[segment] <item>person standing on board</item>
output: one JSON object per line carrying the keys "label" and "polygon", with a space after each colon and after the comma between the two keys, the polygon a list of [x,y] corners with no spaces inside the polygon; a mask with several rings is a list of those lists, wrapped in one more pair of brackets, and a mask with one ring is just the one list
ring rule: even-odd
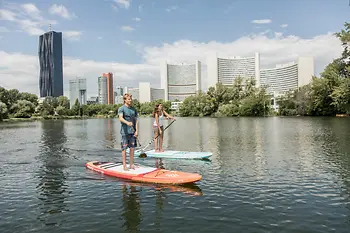
{"label": "person standing on board", "polygon": [[[162,104],[156,104],[156,105],[152,114],[155,119],[153,123],[154,135],[154,137],[158,137],[157,138],[155,141],[155,152],[164,152],[163,147],[162,149],[163,143],[163,125],[164,115],[165,115],[167,119],[171,119],[176,120],[176,119],[167,113],[163,108]],[[159,136],[159,137],[156,136],[160,135]]]}
{"label": "person standing on board", "polygon": [[121,142],[122,158],[123,166],[124,170],[128,170],[126,163],[126,150],[129,146],[130,152],[130,169],[135,169],[134,164],[134,153],[136,142],[136,137],[138,137],[138,113],[136,109],[132,105],[132,94],[125,93],[123,97],[124,104],[118,110],[118,114],[121,125],[120,131],[121,137]]}

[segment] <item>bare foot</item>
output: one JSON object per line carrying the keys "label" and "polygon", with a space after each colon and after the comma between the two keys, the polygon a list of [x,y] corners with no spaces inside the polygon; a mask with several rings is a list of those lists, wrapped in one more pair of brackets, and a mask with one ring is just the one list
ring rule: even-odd
{"label": "bare foot", "polygon": [[129,169],[125,166],[123,167],[124,171],[128,171]]}
{"label": "bare foot", "polygon": [[163,152],[164,152],[164,149],[161,149],[158,151]]}
{"label": "bare foot", "polygon": [[130,165],[130,169],[135,169],[135,166],[134,165]]}
{"label": "bare foot", "polygon": [[159,152],[159,149],[155,149],[155,152]]}

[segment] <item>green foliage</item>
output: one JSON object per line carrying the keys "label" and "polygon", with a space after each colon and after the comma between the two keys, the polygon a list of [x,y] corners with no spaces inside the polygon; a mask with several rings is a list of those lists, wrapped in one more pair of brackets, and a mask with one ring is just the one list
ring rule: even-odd
{"label": "green foliage", "polygon": [[34,112],[35,110],[35,105],[31,102],[27,100],[19,100],[14,104],[12,105],[10,110],[13,112],[14,112],[14,117],[17,118],[30,118]]}
{"label": "green foliage", "polygon": [[7,118],[8,116],[8,110],[6,104],[0,101],[0,121],[2,121],[2,120]]}
{"label": "green foliage", "polygon": [[200,92],[197,94],[189,97],[184,100],[180,107],[179,112],[181,116],[261,116],[269,112],[269,97],[266,93],[265,89],[259,89],[255,88],[255,82],[251,79],[247,79],[244,83],[242,78],[236,78],[232,86],[226,86],[218,82],[215,87],[210,87],[207,93]]}

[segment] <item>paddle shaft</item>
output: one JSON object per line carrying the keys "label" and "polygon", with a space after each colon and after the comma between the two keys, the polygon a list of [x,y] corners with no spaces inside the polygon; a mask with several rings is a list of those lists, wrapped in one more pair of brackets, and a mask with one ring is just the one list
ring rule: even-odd
{"label": "paddle shaft", "polygon": [[[143,151],[157,139],[160,135],[159,133],[155,138],[154,138],[142,149],[140,150]],[[170,127],[171,124],[175,122],[175,120],[174,120],[164,128],[162,133],[164,133],[165,130],[169,127]]]}

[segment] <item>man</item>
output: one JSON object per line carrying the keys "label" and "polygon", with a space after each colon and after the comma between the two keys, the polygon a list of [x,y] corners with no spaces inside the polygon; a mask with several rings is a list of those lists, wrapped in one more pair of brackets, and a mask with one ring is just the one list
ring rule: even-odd
{"label": "man", "polygon": [[138,114],[136,110],[132,105],[132,94],[125,93],[123,97],[124,104],[118,110],[119,119],[121,123],[121,127],[120,131],[121,137],[121,142],[122,158],[124,171],[129,169],[126,166],[126,150],[129,146],[130,152],[130,169],[135,169],[134,164],[134,153],[136,142],[136,138],[138,135]]}

